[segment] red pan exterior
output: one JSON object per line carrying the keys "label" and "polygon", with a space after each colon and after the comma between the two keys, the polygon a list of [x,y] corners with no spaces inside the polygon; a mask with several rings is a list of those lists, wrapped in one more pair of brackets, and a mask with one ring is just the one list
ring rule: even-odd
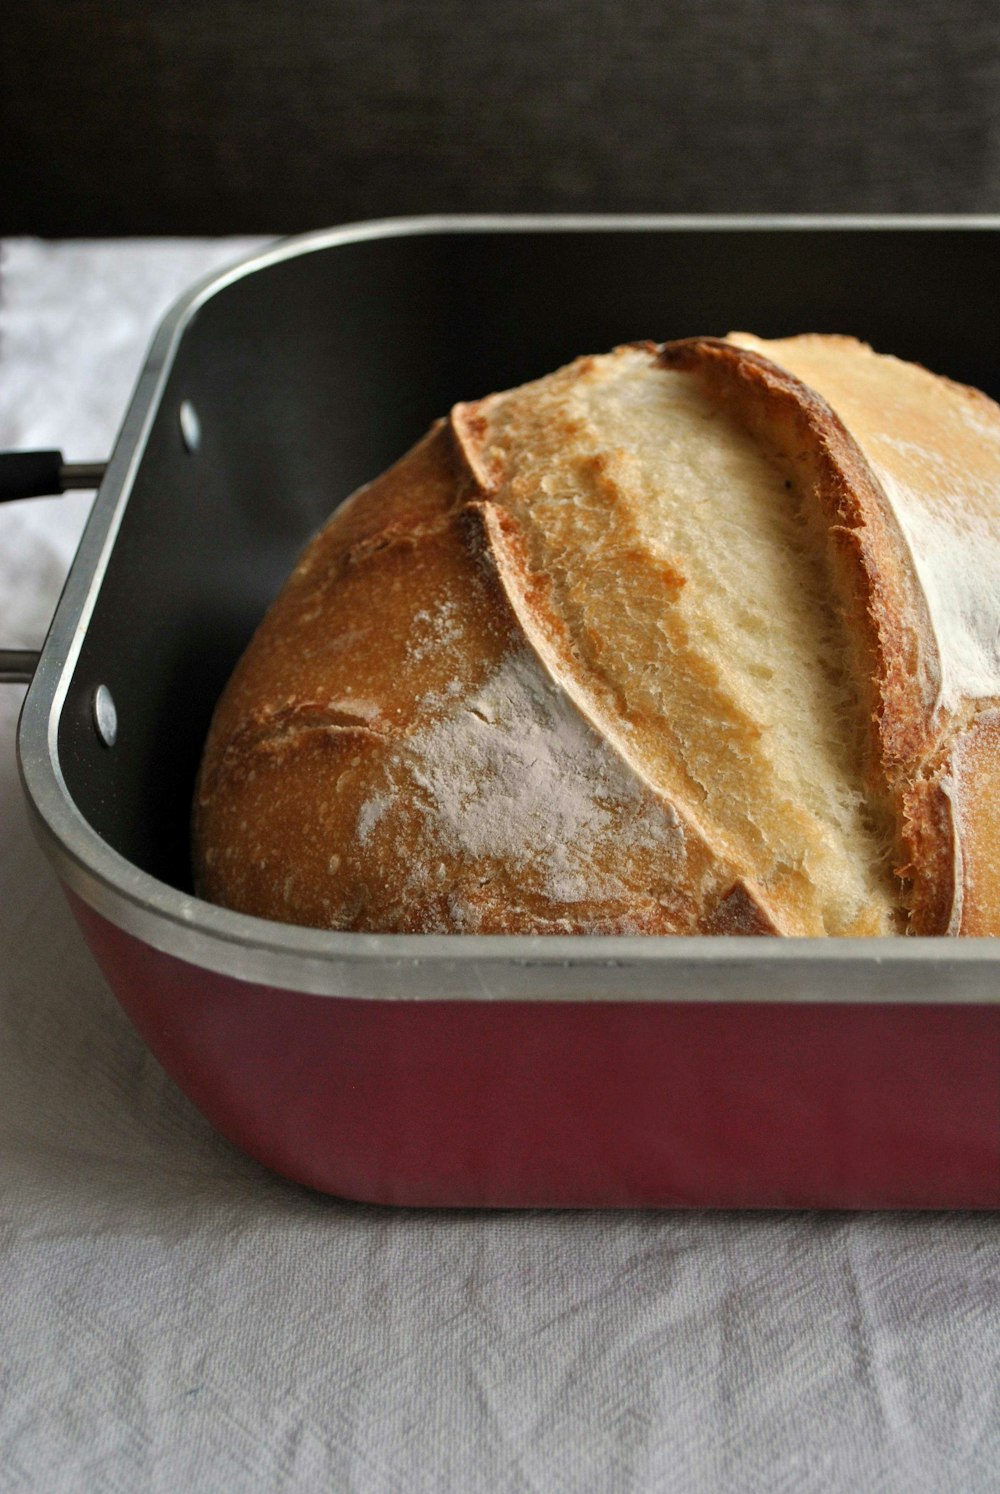
{"label": "red pan exterior", "polygon": [[1000,1008],[983,1005],[875,1005],[790,1003],[397,1001],[314,996],[255,985],[200,969],[147,946],[114,926],[71,894],[70,904],[113,991],[167,1071],[222,1134],[272,1170],[326,1193],[391,1205],[501,1207],[995,1208],[1000,1205]]}

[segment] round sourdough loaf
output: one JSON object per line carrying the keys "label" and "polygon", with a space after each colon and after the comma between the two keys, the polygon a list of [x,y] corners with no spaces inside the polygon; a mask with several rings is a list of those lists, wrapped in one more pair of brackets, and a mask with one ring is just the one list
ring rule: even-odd
{"label": "round sourdough loaf", "polygon": [[736,335],[616,348],[520,388],[456,408],[389,471],[344,503],[312,543],[250,643],[216,710],[201,766],[194,810],[194,879],[202,897],[254,915],[327,928],[407,932],[866,935],[1000,932],[1000,409],[984,396],[844,337],[806,336],[772,342]]}

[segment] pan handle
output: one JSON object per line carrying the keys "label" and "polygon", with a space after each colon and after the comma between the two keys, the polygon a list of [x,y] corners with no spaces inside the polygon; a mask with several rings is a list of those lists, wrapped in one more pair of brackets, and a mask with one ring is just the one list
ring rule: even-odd
{"label": "pan handle", "polygon": [[30,683],[40,655],[38,650],[0,650],[0,684],[25,684]]}
{"label": "pan handle", "polygon": [[[0,452],[0,502],[60,494],[70,490],[97,489],[105,471],[105,463],[67,464],[59,450]],[[30,684],[39,656],[39,650],[10,650],[0,649],[0,684]]]}
{"label": "pan handle", "polygon": [[69,464],[64,461],[62,452],[58,450],[0,452],[0,502],[61,494],[67,491],[97,489],[105,471],[106,463]]}

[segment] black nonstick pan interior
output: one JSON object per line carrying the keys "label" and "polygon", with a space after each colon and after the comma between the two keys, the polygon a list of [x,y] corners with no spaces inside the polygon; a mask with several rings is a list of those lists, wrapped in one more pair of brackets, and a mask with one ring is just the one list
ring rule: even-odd
{"label": "black nonstick pan interior", "polygon": [[[59,758],[71,797],[99,834],[127,859],[172,886],[188,888],[188,814],[194,774],[212,707],[236,658],[305,541],[344,497],[387,465],[453,404],[542,374],[580,353],[601,351],[623,341],[749,330],[770,337],[805,331],[845,331],[1000,397],[993,305],[998,235],[986,229],[854,228],[461,230],[397,233],[302,252],[237,278],[203,304],[182,334],[58,724]],[[108,685],[118,709],[118,737],[113,749],[102,745],[93,725],[92,696],[99,682]]]}

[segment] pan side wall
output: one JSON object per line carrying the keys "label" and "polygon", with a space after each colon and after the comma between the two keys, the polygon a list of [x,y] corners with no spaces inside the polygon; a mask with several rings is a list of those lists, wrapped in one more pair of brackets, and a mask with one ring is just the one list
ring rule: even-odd
{"label": "pan side wall", "polygon": [[973,1005],[833,1005],[817,1003],[389,1001],[312,996],[253,985],[203,970],[145,946],[69,894],[70,904],[108,981],[154,1054],[217,1130],[265,1166],[320,1191],[393,1206],[993,1209],[1000,1205],[1000,1009]]}

